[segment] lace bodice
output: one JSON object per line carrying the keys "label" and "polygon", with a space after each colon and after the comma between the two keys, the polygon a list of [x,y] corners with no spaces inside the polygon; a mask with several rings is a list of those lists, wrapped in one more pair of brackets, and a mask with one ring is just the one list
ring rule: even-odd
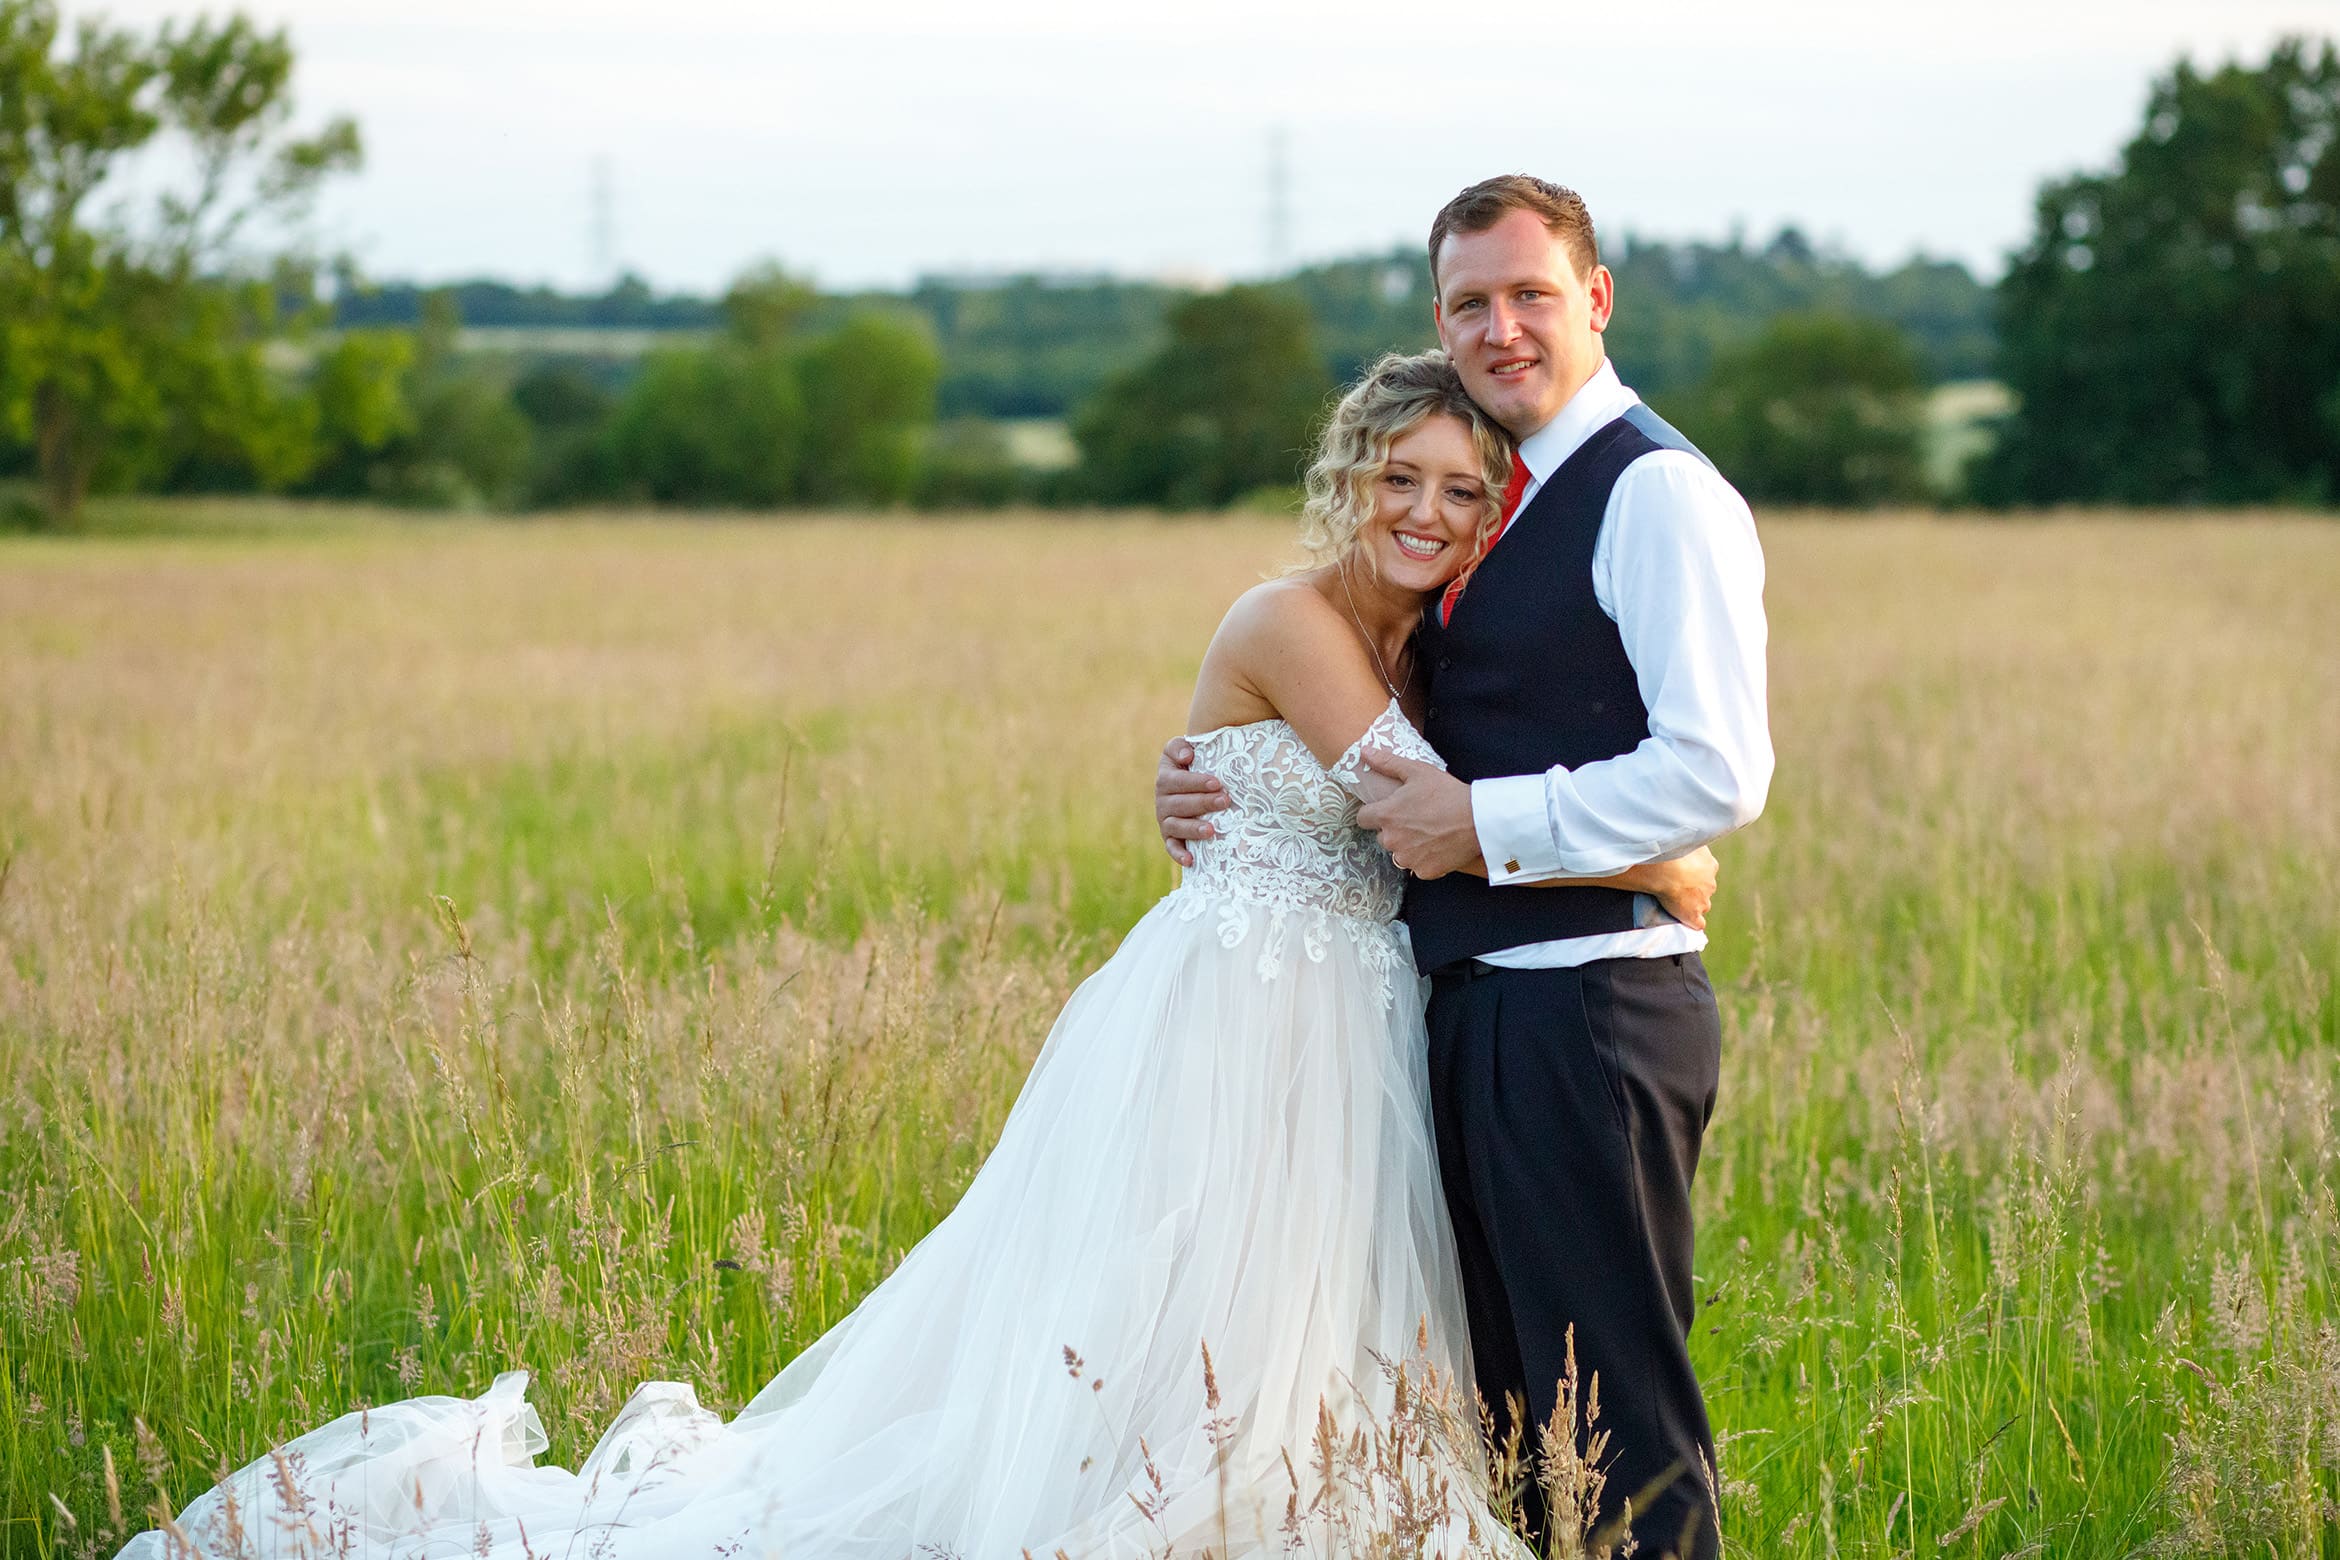
{"label": "lace bodice", "polygon": [[1329,770],[1320,764],[1290,725],[1280,718],[1221,728],[1194,736],[1195,769],[1221,779],[1232,806],[1215,816],[1217,837],[1194,844],[1196,865],[1186,873],[1180,890],[1235,904],[1258,904],[1282,910],[1309,910],[1385,923],[1398,913],[1403,877],[1372,835],[1355,827],[1356,787],[1365,772],[1361,753],[1371,746],[1444,766],[1394,700]]}

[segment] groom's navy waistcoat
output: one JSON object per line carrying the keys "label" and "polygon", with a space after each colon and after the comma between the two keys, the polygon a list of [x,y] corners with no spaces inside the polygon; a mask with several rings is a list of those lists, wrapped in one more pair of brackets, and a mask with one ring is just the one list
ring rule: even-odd
{"label": "groom's navy waistcoat", "polygon": [[[1622,416],[1597,430],[1545,482],[1472,576],[1447,625],[1438,623],[1435,603],[1424,616],[1419,661],[1430,669],[1430,703],[1424,735],[1458,777],[1466,780],[1531,774],[1621,756],[1648,737],[1647,711],[1617,627],[1595,598],[1593,552],[1614,485],[1631,462],[1660,448],[1689,446],[1667,426],[1637,406],[1634,421]],[[1633,893],[1588,887],[1493,887],[1483,878],[1454,874],[1407,884],[1403,912],[1420,969],[1527,944],[1628,930],[1636,924]]]}

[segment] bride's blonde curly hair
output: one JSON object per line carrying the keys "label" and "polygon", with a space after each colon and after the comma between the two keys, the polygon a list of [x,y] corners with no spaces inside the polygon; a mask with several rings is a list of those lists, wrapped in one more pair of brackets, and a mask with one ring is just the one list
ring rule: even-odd
{"label": "bride's blonde curly hair", "polygon": [[1487,495],[1472,555],[1474,564],[1499,518],[1514,451],[1508,434],[1471,400],[1446,354],[1433,350],[1423,354],[1385,354],[1339,401],[1319,438],[1316,455],[1306,474],[1301,536],[1302,570],[1331,563],[1347,553],[1376,507],[1375,487],[1387,463],[1392,444],[1434,415],[1451,415],[1470,429]]}

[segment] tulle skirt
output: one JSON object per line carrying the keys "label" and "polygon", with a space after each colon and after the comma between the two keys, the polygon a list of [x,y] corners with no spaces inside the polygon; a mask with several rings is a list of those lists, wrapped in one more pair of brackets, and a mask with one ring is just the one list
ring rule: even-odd
{"label": "tulle skirt", "polygon": [[[1364,919],[1211,899],[1190,886],[1161,901],[1065,1006],[991,1154],[956,1207],[849,1316],[797,1357],[728,1424],[700,1407],[687,1384],[644,1384],[577,1471],[532,1465],[546,1442],[517,1370],[475,1398],[421,1397],[349,1415],[301,1437],[192,1503],[176,1526],[199,1554],[230,1554],[237,1534],[257,1553],[623,1557],[774,1555],[821,1560],[999,1560],[1339,1550],[1327,1499],[1325,1426],[1344,1444],[1410,1410],[1392,1368],[1467,1388],[1471,1380],[1457,1273],[1431,1138],[1419,987],[1399,929]],[[1404,1452],[1453,1509],[1430,1552],[1489,1545],[1473,1438]],[[161,1560],[177,1539],[146,1533],[123,1553]]]}

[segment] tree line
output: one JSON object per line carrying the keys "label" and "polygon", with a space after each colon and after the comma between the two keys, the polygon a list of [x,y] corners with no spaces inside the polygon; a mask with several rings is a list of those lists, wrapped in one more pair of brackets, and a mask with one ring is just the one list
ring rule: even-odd
{"label": "tree line", "polygon": [[[1289,488],[1333,390],[1381,352],[1430,342],[1427,263],[1412,249],[1309,267],[1277,282],[1198,293],[1108,278],[922,282],[905,294],[826,295],[774,266],[745,274],[719,300],[662,297],[632,278],[594,299],[482,282],[451,289],[370,288],[305,245],[305,215],[320,184],[358,164],[360,137],[346,120],[294,130],[289,42],[239,17],[130,32],[87,18],[66,29],[52,0],[0,0],[0,488],[42,524],[69,525],[92,490],[256,491],[498,508],[607,502],[746,506],[1062,502],[1210,506]],[[2178,65],[2152,85],[2141,127],[2111,168],[2054,181],[2039,193],[2033,235],[1992,290],[1954,263],[1921,260],[1878,274],[1787,229],[1764,244],[1611,244],[1622,304],[1608,344],[1628,378],[1757,501],[1863,505],[1908,501],[2330,504],[2340,497],[2340,61],[2331,45],[2290,40],[2259,64]],[[463,351],[463,323],[668,330],[673,341],[636,361]],[[2011,406],[1962,471],[1928,472],[1926,410],[1933,385],[1989,375],[2005,383]],[[1000,420],[1064,418],[1079,458],[1041,471],[1019,462]]]}
{"label": "tree line", "polygon": [[317,459],[283,488],[296,493],[441,507],[519,508],[614,501],[751,507],[897,503],[910,498],[932,416],[937,362],[930,340],[915,323],[877,310],[854,310],[820,329],[805,327],[811,288],[769,269],[744,276],[724,299],[724,325],[709,339],[650,352],[619,381],[577,359],[485,360],[458,351],[460,311],[449,294],[430,295],[417,328],[374,327],[338,332],[305,377],[318,403]]}

